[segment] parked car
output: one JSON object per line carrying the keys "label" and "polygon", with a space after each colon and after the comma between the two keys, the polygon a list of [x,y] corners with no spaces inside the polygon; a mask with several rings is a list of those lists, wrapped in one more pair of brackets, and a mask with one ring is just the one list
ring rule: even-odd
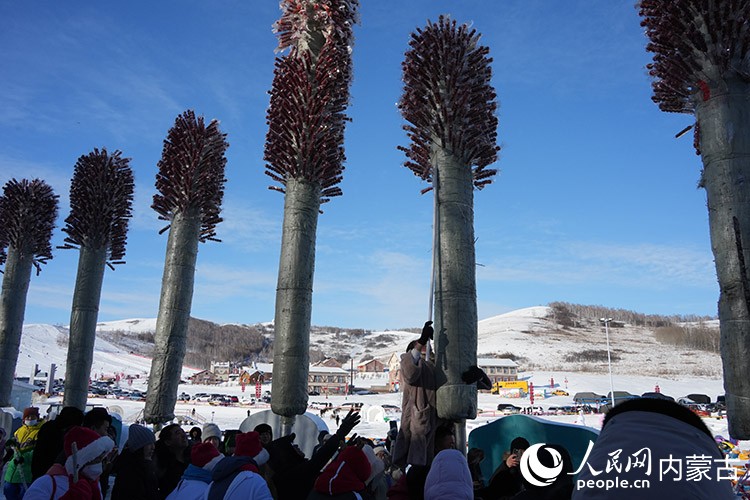
{"label": "parked car", "polygon": [[550,394],[557,396],[569,396],[569,394],[567,391],[560,389],[556,389]]}
{"label": "parked car", "polygon": [[340,405],[342,409],[348,410],[351,409],[357,409],[361,408],[364,404],[365,403],[359,402],[347,402]]}
{"label": "parked car", "polygon": [[190,401],[191,398],[190,395],[184,392],[183,392],[179,394],[178,399],[182,401]]}
{"label": "parked car", "polygon": [[497,405],[497,410],[506,415],[515,414],[519,413],[521,409],[521,408],[518,407],[512,404],[505,403],[501,403]]}

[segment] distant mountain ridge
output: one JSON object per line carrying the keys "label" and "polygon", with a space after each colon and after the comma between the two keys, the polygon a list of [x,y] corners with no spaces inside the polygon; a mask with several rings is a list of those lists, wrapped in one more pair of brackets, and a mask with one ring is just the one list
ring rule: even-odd
{"label": "distant mountain ridge", "polygon": [[[646,375],[664,378],[676,378],[683,376],[722,377],[721,360],[718,352],[718,321],[707,318],[631,315],[594,306],[580,306],[554,302],[549,306],[529,307],[478,321],[478,357],[506,357],[514,359],[523,371],[607,372],[606,332],[597,319],[603,311],[618,312],[609,331],[613,369],[616,373]],[[185,367],[208,368],[211,361],[273,361],[273,323],[258,323],[253,325],[219,324],[191,318]],[[311,362],[331,356],[343,364],[353,359],[355,364],[367,359],[376,358],[386,361],[390,356],[404,352],[407,343],[419,335],[419,327],[390,331],[377,331],[313,326],[311,330]],[[98,323],[97,350],[126,352],[141,357],[151,357],[156,320],[141,318]],[[25,332],[31,327],[49,332],[55,331],[58,340],[64,345],[67,328],[48,325],[25,325]],[[709,350],[680,345],[694,331],[700,332]],[[636,325],[625,322],[622,318],[640,323]],[[22,354],[27,336],[22,336]]]}

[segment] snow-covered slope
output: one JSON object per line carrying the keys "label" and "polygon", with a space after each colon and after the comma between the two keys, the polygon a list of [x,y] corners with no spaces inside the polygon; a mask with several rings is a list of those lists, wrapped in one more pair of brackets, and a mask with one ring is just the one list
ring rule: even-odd
{"label": "snow-covered slope", "polygon": [[156,328],[156,318],[135,318],[133,319],[129,319],[114,321],[97,323],[97,331],[108,331],[106,332],[121,331],[131,333],[142,333],[155,332]]}
{"label": "snow-covered slope", "polygon": [[[20,377],[26,377],[30,375],[34,364],[38,364],[40,370],[46,372],[52,363],[57,364],[57,377],[64,377],[67,354],[67,341],[69,334],[67,327],[39,324],[24,325],[18,362],[16,366],[16,375]],[[94,357],[92,368],[92,375],[122,373],[135,376],[144,377],[150,370],[152,359],[123,349],[101,338],[97,337],[95,344]],[[183,367],[183,377],[191,375],[197,370]]]}
{"label": "snow-covered slope", "polygon": [[[478,356],[513,355],[522,371],[603,373],[607,371],[606,357],[600,358],[607,348],[604,328],[595,322],[582,320],[583,327],[563,328],[548,317],[551,310],[543,305],[518,310],[482,320],[478,325]],[[659,343],[650,328],[626,325],[621,328],[610,328],[610,347],[614,356],[613,371],[624,376],[628,374],[678,380],[687,376],[705,377],[720,380],[722,375],[721,360],[718,354]],[[137,338],[141,334],[154,333],[156,318],[138,318],[99,323],[96,328],[112,339],[112,332],[121,332],[128,337],[127,348],[120,347],[101,338],[97,339],[93,373],[123,372],[135,375],[146,375],[150,368],[151,359],[138,354],[150,352],[148,343]],[[351,357],[356,364],[366,355],[386,361],[393,353],[402,353],[409,341],[418,338],[418,333],[399,331],[375,331],[356,337],[346,333],[314,330],[311,336],[311,346],[330,356]],[[51,362],[57,363],[60,376],[65,367],[67,328],[49,325],[25,325],[17,371],[17,376],[27,376],[33,363],[38,363],[45,372]],[[579,356],[584,351],[599,352],[599,360],[587,361]],[[195,371],[189,368],[184,368],[185,376]]]}
{"label": "snow-covered slope", "polygon": [[[603,373],[607,371],[606,355],[607,343],[604,327],[591,321],[583,327],[571,328],[562,328],[549,318],[550,309],[545,306],[536,306],[518,310],[479,321],[478,326],[478,356],[485,357],[512,355],[516,358],[521,370],[563,371]],[[613,356],[613,371],[623,374],[654,376],[677,379],[683,376],[697,376],[721,379],[722,373],[720,354],[658,343],[651,328],[626,325],[620,328],[614,327],[609,328],[610,346]],[[418,334],[402,332],[372,332],[371,338],[383,334],[394,336],[392,345],[369,350],[374,357],[384,359],[394,352],[403,352],[409,341],[417,338]],[[594,351],[605,357],[599,361],[586,361],[580,356],[583,351]],[[359,348],[357,355],[365,351]]]}

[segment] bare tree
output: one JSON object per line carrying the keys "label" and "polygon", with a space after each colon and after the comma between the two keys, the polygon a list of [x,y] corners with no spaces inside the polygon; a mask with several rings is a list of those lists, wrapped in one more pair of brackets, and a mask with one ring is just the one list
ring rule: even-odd
{"label": "bare tree", "polygon": [[184,357],[192,300],[198,248],[198,243],[210,240],[217,241],[215,230],[217,224],[222,221],[220,214],[225,180],[224,171],[226,163],[225,152],[228,146],[226,135],[220,132],[218,121],[213,120],[206,126],[202,117],[196,117],[191,109],[178,116],[165,141],[156,182],[157,191],[152,206],[161,219],[170,222],[160,233],[169,230],[155,338],[154,356],[150,373],[144,415],[148,422],[160,424],[173,418]]}
{"label": "bare tree", "polygon": [[745,356],[750,349],[750,280],[747,266],[750,261],[750,177],[750,22],[750,2],[731,0],[642,0],[640,4],[642,23],[650,40],[646,50],[654,53],[653,62],[647,66],[653,79],[653,99],[662,111],[695,114],[695,146],[704,161],[700,185],[706,189],[711,240],[720,288],[719,307],[722,355],[730,436],[739,439],[750,439],[750,367]]}
{"label": "bare tree", "polygon": [[267,119],[269,126],[265,150],[266,174],[282,185],[271,187],[285,194],[284,216],[275,312],[274,362],[272,410],[286,419],[284,433],[290,429],[294,416],[305,412],[307,407],[307,380],[309,364],[309,345],[317,220],[321,204],[342,193],[338,185],[342,177],[344,157],[343,143],[351,73],[351,45],[358,0],[281,0],[282,16],[275,26],[279,39],[279,50],[289,50],[288,54],[277,59]]}
{"label": "bare tree", "polygon": [[480,45],[480,35],[466,25],[461,25],[441,15],[437,23],[428,22],[427,26],[412,35],[403,65],[404,92],[399,104],[403,117],[410,123],[404,127],[412,142],[410,148],[401,148],[410,160],[404,164],[418,176],[430,183],[435,196],[436,228],[435,258],[436,262],[435,295],[436,363],[445,380],[437,394],[438,415],[443,418],[457,420],[476,417],[477,403],[476,386],[463,383],[460,375],[472,365],[476,365],[477,343],[477,322],[473,212],[473,188],[481,189],[490,182],[497,171],[485,168],[497,160],[497,138],[496,95],[491,83],[489,48]]}
{"label": "bare tree", "polygon": [[28,290],[32,266],[40,273],[42,265],[52,258],[50,242],[58,210],[58,197],[49,185],[40,179],[18,181],[13,179],[5,184],[0,201],[0,264],[5,264],[0,301],[0,407],[9,406],[15,370],[19,352]]}
{"label": "bare tree", "polygon": [[79,249],[79,260],[72,306],[63,404],[85,410],[96,335],[96,327],[105,267],[123,263],[129,219],[132,215],[133,185],[133,174],[129,164],[130,159],[121,157],[121,152],[117,150],[110,155],[105,148],[80,157],[75,165],[70,194],[71,211],[63,231],[68,235],[62,248]]}

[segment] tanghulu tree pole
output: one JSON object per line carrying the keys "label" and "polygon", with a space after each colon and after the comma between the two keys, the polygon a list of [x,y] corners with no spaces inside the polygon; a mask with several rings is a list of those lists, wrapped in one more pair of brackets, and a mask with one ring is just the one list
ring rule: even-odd
{"label": "tanghulu tree pole", "polygon": [[436,361],[442,384],[437,393],[438,414],[441,418],[460,421],[477,417],[477,388],[462,381],[461,374],[477,362],[477,320],[473,210],[473,188],[480,189],[489,183],[497,171],[485,168],[497,160],[497,138],[496,95],[490,81],[492,76],[488,48],[479,44],[480,36],[466,25],[457,26],[456,22],[441,16],[437,23],[428,22],[427,26],[412,35],[403,65],[404,92],[398,107],[409,124],[404,127],[412,142],[409,148],[402,148],[409,160],[404,164],[418,176],[431,183],[435,197],[435,273],[434,310]]}
{"label": "tanghulu tree pole", "polygon": [[309,362],[309,336],[312,308],[312,294],[317,220],[321,204],[342,193],[337,184],[341,181],[345,157],[343,145],[351,72],[351,47],[358,0],[282,0],[281,5],[283,13],[275,28],[279,37],[279,50],[289,50],[287,55],[277,58],[267,119],[269,126],[265,150],[266,173],[281,185],[270,187],[285,194],[284,217],[275,311],[272,410],[282,417],[283,434],[289,433],[295,417],[306,412]]}
{"label": "tanghulu tree pole", "polygon": [[224,172],[226,163],[225,152],[228,146],[226,135],[220,131],[218,121],[213,120],[206,126],[202,117],[197,118],[191,109],[178,116],[165,141],[156,182],[157,191],[152,206],[161,219],[170,222],[160,233],[169,230],[155,338],[155,345],[144,414],[147,422],[161,424],[173,418],[183,361],[186,350],[187,332],[190,315],[199,242],[217,241],[215,230],[217,224],[222,221],[220,214],[225,181]]}
{"label": "tanghulu tree pole", "polygon": [[62,248],[79,249],[79,260],[72,305],[64,394],[64,406],[76,406],[83,411],[86,406],[96,333],[96,329],[105,265],[114,270],[114,265],[124,263],[128,221],[131,216],[134,185],[132,171],[129,165],[130,159],[121,157],[121,152],[116,150],[110,155],[105,148],[101,150],[95,149],[77,160],[71,184],[70,197],[71,211],[63,231],[68,235]]}
{"label": "tanghulu tree pole", "polygon": [[18,358],[27,296],[32,266],[36,268],[38,275],[41,269],[40,265],[52,258],[50,242],[58,210],[58,197],[49,185],[40,179],[18,181],[13,179],[5,184],[0,201],[0,264],[5,264],[0,301],[0,407],[9,406],[16,365]]}
{"label": "tanghulu tree pole", "polygon": [[702,156],[703,167],[700,185],[706,189],[711,241],[720,289],[718,305],[721,335],[721,347],[730,435],[737,439],[750,439],[750,330],[750,175],[750,2],[730,0],[643,0],[639,3],[642,22],[650,41],[646,49],[654,54],[653,62],[647,66],[653,79],[653,100],[662,111],[694,114],[696,119],[695,132],[696,151]]}

